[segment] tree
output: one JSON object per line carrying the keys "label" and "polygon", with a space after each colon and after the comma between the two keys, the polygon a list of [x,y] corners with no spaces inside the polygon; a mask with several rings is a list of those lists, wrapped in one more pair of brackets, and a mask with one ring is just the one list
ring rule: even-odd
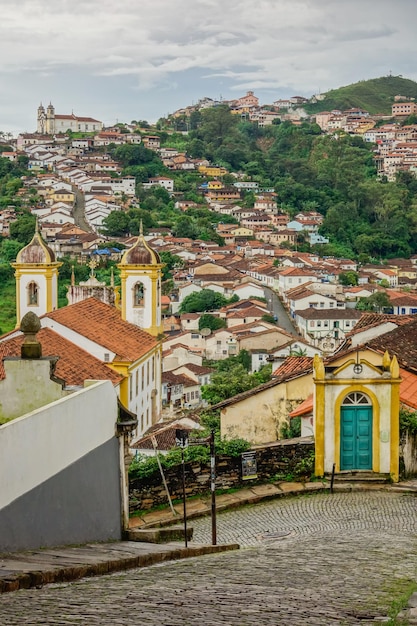
{"label": "tree", "polygon": [[341,272],[339,275],[339,282],[341,285],[348,286],[354,286],[358,285],[358,282],[359,276],[357,272],[350,270],[352,271]]}
{"label": "tree", "polygon": [[183,301],[180,307],[180,313],[188,313],[210,311],[218,309],[225,305],[228,301],[224,295],[209,289],[204,289],[199,292],[195,292],[188,295]]}
{"label": "tree", "polygon": [[225,319],[209,314],[205,314],[200,317],[199,322],[199,331],[205,328],[209,328],[212,331],[214,331],[227,326]]}
{"label": "tree", "polygon": [[201,392],[202,398],[206,400],[211,404],[215,404],[252,388],[258,384],[242,365],[238,363],[226,371],[220,371],[212,375],[210,385],[202,385]]}
{"label": "tree", "polygon": [[[238,361],[238,357],[234,357],[225,360],[219,363],[218,370],[211,378],[211,383],[202,387],[202,397],[211,404],[215,404],[266,382],[271,379],[271,365],[262,367],[258,372],[250,374],[243,364]],[[247,360],[247,356],[251,357],[248,353],[242,357],[242,360]]]}
{"label": "tree", "polygon": [[18,217],[16,221],[10,223],[10,237],[25,245],[28,244],[31,240],[35,232],[36,224],[36,220],[35,216],[30,213],[25,213]]}
{"label": "tree", "polygon": [[380,313],[384,312],[387,309],[391,309],[391,305],[390,300],[388,294],[384,291],[376,291],[371,296],[360,298],[360,299],[356,307],[357,310],[368,311],[372,311]]}
{"label": "tree", "polygon": [[128,236],[130,232],[130,221],[128,216],[126,212],[120,211],[111,211],[107,217],[103,219],[103,224],[104,228],[103,231],[107,235],[113,237],[121,237]]}
{"label": "tree", "polygon": [[18,253],[24,245],[23,243],[16,240],[8,239],[4,239],[1,245],[1,256],[5,261],[9,263],[15,260]]}

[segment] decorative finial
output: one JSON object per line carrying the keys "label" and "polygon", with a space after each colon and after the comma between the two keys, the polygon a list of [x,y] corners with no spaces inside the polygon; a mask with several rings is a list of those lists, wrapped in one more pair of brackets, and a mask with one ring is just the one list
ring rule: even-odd
{"label": "decorative finial", "polygon": [[21,348],[21,355],[22,359],[37,359],[42,357],[42,347],[36,336],[40,329],[41,325],[39,318],[34,312],[30,311],[22,318],[20,325],[20,331],[24,334],[25,338]]}
{"label": "decorative finial", "polygon": [[95,275],[94,271],[97,266],[98,266],[98,262],[95,260],[93,259],[92,258],[88,264],[88,265],[90,268],[90,278],[93,278]]}
{"label": "decorative finial", "polygon": [[111,267],[111,272],[110,281],[110,285],[113,289],[115,285],[114,280],[114,269],[112,265]]}
{"label": "decorative finial", "polygon": [[74,265],[72,266],[71,277],[71,286],[75,286],[75,276]]}
{"label": "decorative finial", "polygon": [[38,216],[36,216],[35,221],[35,234],[39,234],[39,220]]}
{"label": "decorative finial", "polygon": [[139,233],[142,238],[143,236],[143,221],[141,217],[140,222],[140,233]]}

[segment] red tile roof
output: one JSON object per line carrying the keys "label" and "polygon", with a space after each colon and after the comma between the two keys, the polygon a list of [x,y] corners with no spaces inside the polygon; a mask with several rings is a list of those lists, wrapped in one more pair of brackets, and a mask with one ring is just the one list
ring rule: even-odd
{"label": "red tile roof", "polygon": [[403,369],[400,369],[400,374],[402,381],[400,384],[400,399],[402,403],[413,409],[417,409],[417,376],[411,372],[407,371]]}
{"label": "red tile roof", "polygon": [[[43,356],[59,356],[54,374],[57,377],[65,381],[66,386],[83,386],[86,379],[109,380],[115,385],[122,381],[123,377],[104,363],[61,336],[49,328],[43,328],[38,332],[37,337],[41,344]],[[3,358],[9,356],[20,357],[20,349],[25,337],[21,334],[0,343],[0,379],[5,379],[5,372],[3,364]]]}
{"label": "red tile roof", "polygon": [[272,374],[273,377],[278,377],[280,378],[310,370],[312,369],[313,359],[312,357],[298,356],[289,356],[285,360]]}
{"label": "red tile roof", "polygon": [[51,319],[115,353],[117,360],[133,362],[140,358],[157,345],[157,341],[153,336],[136,326],[121,319],[120,313],[117,309],[94,298],[89,298],[80,302],[61,308],[44,316]]}

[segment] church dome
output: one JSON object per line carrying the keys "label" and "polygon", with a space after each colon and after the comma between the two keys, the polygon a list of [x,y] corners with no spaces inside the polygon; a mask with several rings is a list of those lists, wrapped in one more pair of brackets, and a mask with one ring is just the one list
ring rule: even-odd
{"label": "church dome", "polygon": [[49,264],[55,262],[55,255],[53,251],[43,240],[37,229],[30,243],[17,253],[16,264]]}
{"label": "church dome", "polygon": [[160,263],[160,259],[159,254],[148,245],[142,234],[141,234],[132,248],[126,250],[121,261],[121,265],[154,265]]}

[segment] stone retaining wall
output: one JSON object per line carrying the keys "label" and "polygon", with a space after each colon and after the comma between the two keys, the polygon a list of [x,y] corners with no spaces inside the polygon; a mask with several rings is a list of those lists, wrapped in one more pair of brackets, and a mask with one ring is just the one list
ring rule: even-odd
{"label": "stone retaining wall", "polygon": [[[287,476],[293,476],[297,479],[308,478],[312,472],[312,465],[311,461],[314,454],[314,441],[309,438],[282,440],[264,447],[256,447],[257,471],[257,479],[249,480],[242,480],[241,471],[241,457],[220,456],[216,457],[216,489],[227,489],[262,483],[274,478],[283,480]],[[167,497],[159,471],[152,476],[141,479],[137,479],[130,482],[130,513],[139,510],[147,510],[159,505],[168,503]],[[186,497],[200,495],[210,491],[210,463],[189,462],[185,464],[186,478]],[[172,499],[182,499],[182,469],[180,465],[164,470],[170,494]]]}

